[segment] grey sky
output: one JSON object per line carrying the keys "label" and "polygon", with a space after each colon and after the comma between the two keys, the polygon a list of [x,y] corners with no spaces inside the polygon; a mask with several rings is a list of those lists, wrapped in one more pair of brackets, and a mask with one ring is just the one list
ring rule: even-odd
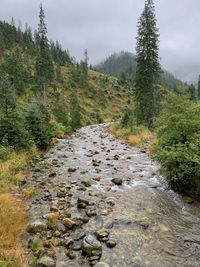
{"label": "grey sky", "polygon": [[[33,29],[37,28],[39,8],[39,4],[42,3],[45,13],[49,39],[58,40],[65,49],[69,49],[71,55],[78,60],[83,58],[83,51],[87,48],[89,53],[90,63],[95,63],[104,59],[113,52],[126,51],[135,52],[135,39],[137,35],[137,21],[143,9],[145,0],[32,0],[1,0],[0,19],[10,22],[13,15],[17,26],[19,19],[23,24],[27,23]],[[197,79],[198,74],[200,74],[200,48],[199,44],[200,40],[200,0],[154,0],[160,35],[160,52],[161,62],[164,67],[182,79],[187,80]]]}

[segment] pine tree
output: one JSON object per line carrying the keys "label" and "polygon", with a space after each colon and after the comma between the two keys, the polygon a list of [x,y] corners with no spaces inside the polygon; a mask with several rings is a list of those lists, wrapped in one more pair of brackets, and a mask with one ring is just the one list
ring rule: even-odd
{"label": "pine tree", "polygon": [[79,102],[77,96],[75,92],[72,92],[70,96],[70,108],[71,122],[71,126],[73,130],[80,127],[81,125],[81,118],[80,107]]}
{"label": "pine tree", "polygon": [[49,46],[49,42],[47,36],[47,29],[44,20],[45,17],[43,9],[41,4],[40,6],[40,12],[39,16],[40,22],[38,26],[39,42],[39,49],[38,54],[36,60],[35,71],[35,75],[39,83],[39,84],[43,86],[43,90],[44,104],[46,107],[46,88],[48,84],[48,83],[52,81],[54,77],[54,71],[53,62],[50,53]]}
{"label": "pine tree", "polygon": [[188,89],[190,95],[190,99],[193,100],[197,99],[196,98],[196,90],[194,85],[192,84],[191,84]]}
{"label": "pine tree", "polygon": [[198,83],[198,88],[197,92],[198,96],[198,101],[200,98],[200,76],[199,74]]}
{"label": "pine tree", "polygon": [[137,66],[135,84],[135,97],[137,108],[137,120],[139,124],[143,122],[148,124],[148,126],[151,126],[155,112],[154,93],[155,89],[153,85],[155,81],[159,76],[161,72],[161,69],[159,61],[159,57],[158,52],[159,52],[158,41],[159,34],[158,33],[158,29],[156,25],[155,8],[152,0],[146,0],[144,9],[139,19],[138,24],[138,31],[136,51],[137,57]]}

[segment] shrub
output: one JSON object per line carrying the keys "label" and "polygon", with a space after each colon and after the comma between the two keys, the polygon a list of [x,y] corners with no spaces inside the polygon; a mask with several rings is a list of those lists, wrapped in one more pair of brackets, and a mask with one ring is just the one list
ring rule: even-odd
{"label": "shrub", "polygon": [[167,178],[171,180],[173,185],[175,185],[178,189],[187,188],[191,189],[197,186],[200,175],[200,119],[200,103],[195,103],[189,100],[189,96],[185,95],[179,95],[169,92],[163,105],[163,109],[160,115],[156,120],[155,123],[158,140],[157,144],[155,146],[157,153],[156,158],[162,162],[162,170]]}

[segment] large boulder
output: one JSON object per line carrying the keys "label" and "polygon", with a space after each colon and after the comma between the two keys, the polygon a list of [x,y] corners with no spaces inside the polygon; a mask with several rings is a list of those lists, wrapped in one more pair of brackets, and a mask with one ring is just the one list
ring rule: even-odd
{"label": "large boulder", "polygon": [[89,257],[94,256],[101,256],[102,252],[102,248],[101,243],[94,237],[96,236],[90,235],[86,236],[82,241],[81,249],[82,249],[83,254],[89,256]]}

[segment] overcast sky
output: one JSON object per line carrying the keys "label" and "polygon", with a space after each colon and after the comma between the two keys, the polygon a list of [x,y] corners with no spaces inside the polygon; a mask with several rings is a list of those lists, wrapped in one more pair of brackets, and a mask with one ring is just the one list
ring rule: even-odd
{"label": "overcast sky", "polygon": [[[20,19],[24,26],[26,22],[33,29],[37,28],[39,9],[39,4],[42,3],[45,13],[49,39],[58,40],[65,49],[69,49],[71,55],[80,60],[83,56],[84,49],[88,49],[90,61],[93,64],[102,60],[114,52],[125,51],[129,51],[135,53],[135,48],[137,32],[137,21],[144,7],[145,0],[31,0],[1,0],[0,19],[10,22],[13,16],[17,26]],[[160,35],[160,54],[162,66],[184,80],[191,80],[196,78],[200,72],[200,0],[154,0]]]}

